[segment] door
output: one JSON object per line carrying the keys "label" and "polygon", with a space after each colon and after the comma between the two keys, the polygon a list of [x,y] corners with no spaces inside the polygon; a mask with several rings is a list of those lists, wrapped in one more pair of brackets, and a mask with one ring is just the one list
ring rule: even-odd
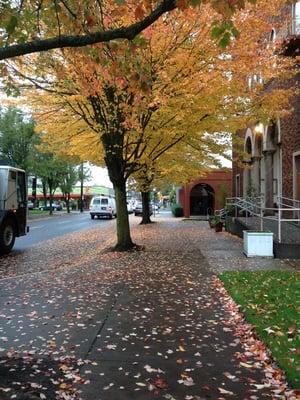
{"label": "door", "polygon": [[296,193],[296,199],[300,201],[300,171],[297,171],[296,180],[296,186],[297,190]]}

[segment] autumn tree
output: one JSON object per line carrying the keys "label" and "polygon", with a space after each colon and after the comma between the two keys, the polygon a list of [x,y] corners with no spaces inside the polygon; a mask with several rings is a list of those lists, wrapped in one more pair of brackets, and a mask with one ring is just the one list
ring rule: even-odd
{"label": "autumn tree", "polygon": [[[262,84],[249,92],[246,79],[253,73],[262,74],[266,80],[277,77],[282,69],[280,58],[264,45],[264,37],[269,28],[268,17],[278,12],[283,2],[279,1],[271,5],[263,0],[259,6],[250,7],[235,15],[235,23],[241,30],[240,40],[232,39],[225,52],[211,37],[210,26],[218,17],[208,5],[182,12],[178,11],[168,14],[131,43],[115,42],[76,50],[50,53],[31,58],[21,64],[17,61],[9,66],[19,80],[32,82],[36,91],[29,93],[28,99],[32,104],[43,130],[48,129],[48,142],[67,141],[71,152],[78,152],[82,158],[105,163],[115,190],[118,216],[117,223],[118,242],[117,249],[128,249],[133,247],[129,227],[126,203],[126,181],[133,173],[137,173],[144,165],[144,157],[150,151],[184,139],[188,136],[197,138],[197,132],[232,131],[266,109],[261,94]],[[282,102],[276,102],[279,110],[286,101],[282,96]]]}
{"label": "autumn tree", "polygon": [[191,135],[186,135],[176,142],[170,142],[168,147],[162,148],[157,154],[158,146],[154,149],[148,146],[147,153],[144,157],[144,165],[138,172],[133,175],[135,183],[134,187],[142,192],[143,207],[142,224],[151,223],[149,202],[150,200],[150,193],[153,187],[159,188],[163,188],[170,184],[181,185],[197,178],[214,168],[221,166],[220,158],[226,156],[228,159],[231,147],[231,140],[229,132],[202,132],[201,127],[201,121],[199,121],[198,127],[201,132],[195,132]]}
{"label": "autumn tree", "polygon": [[232,24],[228,25],[228,21],[236,9],[244,6],[246,0],[203,0],[123,0],[91,1],[87,2],[70,0],[41,0],[37,2],[33,0],[2,0],[0,4],[0,60],[53,49],[71,47],[80,47],[120,39],[133,40],[137,35],[157,21],[162,15],[178,8],[187,9],[191,6],[200,6],[203,2],[211,4],[224,18],[225,23],[218,25],[218,34],[220,40],[227,41],[229,36],[236,33]]}
{"label": "autumn tree", "polygon": [[25,115],[20,109],[14,107],[10,107],[6,109],[0,107],[0,159],[5,160],[9,165],[23,169],[28,171],[32,170],[32,164],[31,159],[33,149],[36,142],[36,136],[34,131],[35,125],[33,120]]}
{"label": "autumn tree", "polygon": [[56,156],[51,152],[44,149],[42,152],[40,148],[40,150],[35,152],[33,162],[35,174],[41,179],[42,185],[45,207],[47,203],[47,199],[49,199],[50,207],[49,215],[53,215],[53,197],[55,192],[62,182],[63,170],[66,161]]}
{"label": "autumn tree", "polygon": [[79,169],[78,165],[73,162],[69,160],[65,159],[61,170],[61,175],[60,179],[59,186],[63,195],[65,199],[68,214],[69,212],[70,214],[70,198],[72,191],[73,188],[77,181],[79,181],[80,175]]}

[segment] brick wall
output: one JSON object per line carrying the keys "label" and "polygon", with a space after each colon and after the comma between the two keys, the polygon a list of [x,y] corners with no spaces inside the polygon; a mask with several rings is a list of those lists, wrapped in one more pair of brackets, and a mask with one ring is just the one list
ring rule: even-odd
{"label": "brick wall", "polygon": [[[293,98],[291,105],[293,109],[292,113],[288,116],[282,119],[280,124],[281,128],[282,154],[282,166],[283,188],[283,196],[291,198],[293,197],[293,153],[299,151],[300,151],[300,95],[298,95]],[[289,81],[289,85],[296,88],[300,89],[300,74]]]}
{"label": "brick wall", "polygon": [[184,216],[189,217],[191,212],[190,207],[190,198],[192,189],[196,186],[200,184],[204,184],[209,185],[213,189],[215,197],[213,206],[214,210],[219,209],[223,206],[220,203],[220,194],[225,186],[227,190],[227,197],[232,197],[232,174],[231,170],[212,170],[204,176],[190,183],[185,185],[179,192],[179,196],[180,202],[184,210]]}

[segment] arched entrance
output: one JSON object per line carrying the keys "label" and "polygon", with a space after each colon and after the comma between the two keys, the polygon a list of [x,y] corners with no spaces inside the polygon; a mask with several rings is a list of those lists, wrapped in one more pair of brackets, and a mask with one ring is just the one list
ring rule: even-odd
{"label": "arched entrance", "polygon": [[214,210],[214,200],[215,194],[213,188],[207,184],[202,183],[193,187],[190,194],[190,215],[204,215],[213,214]]}

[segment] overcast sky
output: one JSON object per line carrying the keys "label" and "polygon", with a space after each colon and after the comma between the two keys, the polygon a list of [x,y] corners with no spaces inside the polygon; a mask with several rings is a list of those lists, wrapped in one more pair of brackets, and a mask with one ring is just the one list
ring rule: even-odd
{"label": "overcast sky", "polygon": [[91,173],[92,171],[92,176],[91,180],[85,183],[86,184],[93,186],[99,186],[112,187],[112,183],[110,182],[106,168],[102,168],[90,165]]}
{"label": "overcast sky", "polygon": [[[90,181],[84,183],[91,186],[98,186],[113,187],[112,183],[110,182],[106,168],[102,168],[90,165],[90,168],[92,173],[92,177]],[[226,159],[222,158],[221,157],[222,166],[229,168],[233,167],[232,166],[232,163]]]}

